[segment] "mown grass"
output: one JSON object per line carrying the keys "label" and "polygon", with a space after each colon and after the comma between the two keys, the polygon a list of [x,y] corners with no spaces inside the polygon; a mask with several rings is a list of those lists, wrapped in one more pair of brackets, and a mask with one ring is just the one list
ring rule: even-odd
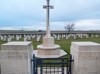
{"label": "mown grass", "polygon": [[[55,40],[55,44],[57,44],[61,46],[61,49],[65,50],[69,55],[70,51],[71,42],[82,41],[90,41],[98,43],[100,43],[100,37],[96,37],[92,38],[90,37],[88,38],[81,38],[83,39],[79,38],[75,39],[71,38],[66,40],[65,38],[60,40]],[[37,49],[37,45],[42,44],[42,40],[39,41],[41,42],[37,42],[35,38],[34,40],[32,40],[34,48],[35,49]]]}

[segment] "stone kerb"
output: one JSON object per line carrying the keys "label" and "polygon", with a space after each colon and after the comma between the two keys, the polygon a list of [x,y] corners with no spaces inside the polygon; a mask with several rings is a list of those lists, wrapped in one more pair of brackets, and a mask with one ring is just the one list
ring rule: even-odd
{"label": "stone kerb", "polygon": [[72,65],[72,74],[100,74],[100,44],[92,42],[72,42],[71,45],[71,53],[74,60],[74,63]]}
{"label": "stone kerb", "polygon": [[1,45],[0,58],[1,62],[0,60],[1,68],[1,74],[31,74],[31,64],[30,66],[32,55],[32,51],[33,47],[32,49],[32,43],[30,42],[8,42],[10,43],[3,44]]}

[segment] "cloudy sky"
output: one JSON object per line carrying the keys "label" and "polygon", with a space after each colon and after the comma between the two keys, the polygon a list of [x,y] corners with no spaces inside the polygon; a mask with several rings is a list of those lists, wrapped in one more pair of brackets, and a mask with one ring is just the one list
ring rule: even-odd
{"label": "cloudy sky", "polygon": [[[50,4],[54,6],[54,10],[53,8],[50,12],[50,22],[51,30],[64,30],[65,23],[66,24],[71,23],[75,23],[75,30],[100,30],[100,0],[51,0]],[[46,11],[47,10],[43,9],[43,5],[47,4],[46,3],[46,0],[0,0],[0,30],[4,30],[2,29],[8,30],[12,29],[19,30],[23,29],[26,30],[45,30],[45,17]]]}

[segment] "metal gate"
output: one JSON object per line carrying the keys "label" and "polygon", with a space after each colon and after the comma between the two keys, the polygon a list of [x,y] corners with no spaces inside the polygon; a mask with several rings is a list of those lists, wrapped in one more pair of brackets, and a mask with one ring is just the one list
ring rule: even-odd
{"label": "metal gate", "polygon": [[31,60],[32,64],[32,73],[35,74],[71,74],[71,67],[72,57],[70,54],[70,58],[36,58],[33,54],[33,59]]}

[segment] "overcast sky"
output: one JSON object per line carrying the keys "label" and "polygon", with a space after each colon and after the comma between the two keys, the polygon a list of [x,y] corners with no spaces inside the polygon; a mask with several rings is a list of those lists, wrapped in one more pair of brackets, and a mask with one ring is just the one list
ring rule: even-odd
{"label": "overcast sky", "polygon": [[[50,24],[51,30],[64,30],[64,25],[70,23],[75,23],[75,30],[100,30],[100,0],[51,0],[50,3],[50,4],[54,6],[54,9],[51,9],[50,14]],[[47,10],[43,9],[43,5],[47,4],[46,3],[46,0],[0,0],[0,30],[5,29],[7,30],[14,29],[18,30],[17,29],[21,30],[23,28],[25,30],[45,30],[45,19],[46,11]]]}

